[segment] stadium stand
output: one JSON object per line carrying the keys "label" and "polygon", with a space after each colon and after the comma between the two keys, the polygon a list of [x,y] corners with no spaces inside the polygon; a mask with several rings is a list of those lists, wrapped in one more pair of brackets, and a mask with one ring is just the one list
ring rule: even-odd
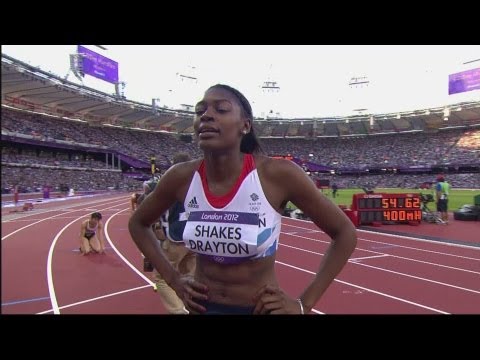
{"label": "stadium stand", "polygon": [[[65,80],[2,54],[2,93],[6,95],[2,99],[2,193],[9,193],[17,180],[22,179],[21,192],[36,192],[48,183],[56,190],[65,182],[77,190],[102,190],[110,188],[130,191],[139,186],[139,181],[150,175],[149,159],[153,154],[160,172],[171,166],[173,154],[181,150],[196,159],[200,153],[191,137],[193,112],[160,108],[153,111],[149,105],[118,98]],[[448,122],[443,119],[443,108],[422,109],[400,114],[375,114],[372,125],[368,116],[316,119],[255,119],[255,128],[268,155],[290,155],[316,178],[335,181],[339,187],[415,187],[422,183],[431,182],[434,173],[447,172],[453,188],[480,188],[480,101],[453,105]]]}

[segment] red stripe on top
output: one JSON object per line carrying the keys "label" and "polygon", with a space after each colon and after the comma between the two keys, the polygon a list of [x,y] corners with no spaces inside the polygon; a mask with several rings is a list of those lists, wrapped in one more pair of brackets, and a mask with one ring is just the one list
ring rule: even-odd
{"label": "red stripe on top", "polygon": [[213,207],[218,208],[222,208],[226,206],[233,198],[237,192],[242,182],[247,176],[251,171],[255,169],[255,164],[254,159],[252,154],[245,154],[244,156],[243,167],[241,173],[236,182],[232,188],[227,194],[219,196],[211,193],[209,189],[206,175],[205,164],[203,159],[198,170],[202,181],[204,192],[208,201]]}

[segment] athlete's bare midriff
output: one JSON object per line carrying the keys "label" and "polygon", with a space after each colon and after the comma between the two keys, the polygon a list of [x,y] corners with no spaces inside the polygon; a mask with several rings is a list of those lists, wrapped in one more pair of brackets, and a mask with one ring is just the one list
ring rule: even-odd
{"label": "athlete's bare midriff", "polygon": [[208,287],[208,301],[223,304],[246,306],[255,306],[253,298],[259,289],[266,284],[278,285],[274,269],[275,256],[246,261],[242,263],[229,265],[217,263],[207,259],[201,256],[197,256],[197,263],[195,279]]}

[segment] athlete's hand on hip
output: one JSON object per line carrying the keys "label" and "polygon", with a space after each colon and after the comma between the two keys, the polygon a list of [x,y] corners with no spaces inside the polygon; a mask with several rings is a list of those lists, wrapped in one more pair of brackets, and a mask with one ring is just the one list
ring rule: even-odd
{"label": "athlete's hand on hip", "polygon": [[189,275],[180,277],[179,281],[180,285],[178,289],[175,290],[184,303],[185,307],[190,313],[195,314],[202,313],[206,311],[204,307],[199,304],[195,302],[195,299],[207,300],[208,298],[207,294],[208,290],[207,286],[195,280],[193,276]]}
{"label": "athlete's hand on hip", "polygon": [[302,314],[301,309],[297,300],[291,298],[281,289],[277,286],[273,285],[265,285],[259,289],[254,297],[254,301],[256,304],[253,314]]}

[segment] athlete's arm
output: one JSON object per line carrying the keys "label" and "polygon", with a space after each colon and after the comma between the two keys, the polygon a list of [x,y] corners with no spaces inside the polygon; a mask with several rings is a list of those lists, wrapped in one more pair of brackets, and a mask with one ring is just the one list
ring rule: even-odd
{"label": "athlete's arm", "polygon": [[100,251],[102,254],[105,250],[105,247],[103,229],[103,223],[101,220],[98,222],[98,226],[97,235],[99,241],[100,247]]}
{"label": "athlete's arm", "polygon": [[81,224],[80,234],[80,238],[85,237],[86,227],[87,222],[88,220],[87,221],[83,221]]}
{"label": "athlete's arm", "polygon": [[[355,227],[341,209],[319,191],[313,182],[298,165],[288,160],[269,159],[265,161],[262,170],[263,186],[269,200],[277,210],[281,209],[289,200],[300,209],[322,230],[332,239],[329,247],[322,258],[319,268],[315,277],[302,293],[301,298],[305,313],[310,311],[326,290],[333,280],[343,268],[355,248],[357,239]],[[297,302],[296,307],[300,307]]]}
{"label": "athlete's arm", "polygon": [[178,271],[174,269],[161,248],[161,244],[157,239],[152,229],[152,226],[168,208],[174,204],[177,200],[183,202],[191,180],[195,170],[198,166],[198,161],[192,161],[177,164],[171,167],[160,179],[153,192],[148,195],[143,201],[141,206],[135,211],[129,221],[129,230],[132,237],[137,246],[147,259],[148,258],[155,268],[162,276],[165,280],[176,292],[179,297],[184,300],[190,296],[197,298],[206,298],[204,294],[195,290],[206,289],[195,281],[186,282]]}

